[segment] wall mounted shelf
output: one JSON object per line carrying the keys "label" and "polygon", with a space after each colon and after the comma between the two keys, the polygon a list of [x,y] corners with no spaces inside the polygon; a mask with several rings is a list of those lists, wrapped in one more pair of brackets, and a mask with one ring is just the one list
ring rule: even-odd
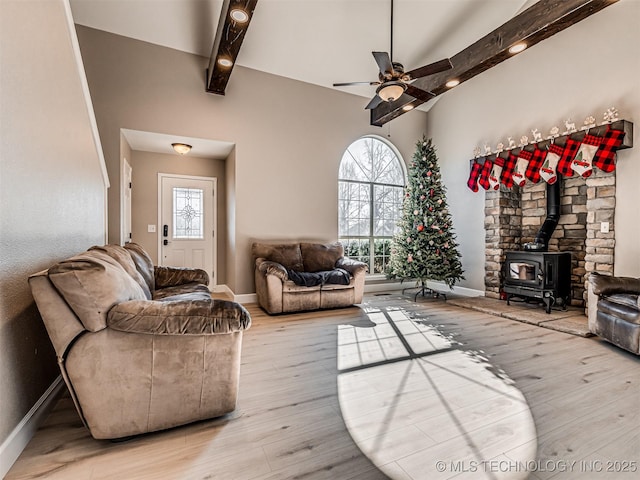
{"label": "wall mounted shelf", "polygon": [[587,133],[597,136],[602,136],[609,127],[619,130],[625,130],[625,135],[623,141],[618,150],[628,149],[633,147],[633,123],[627,120],[617,120],[607,124],[594,126],[586,130],[579,130],[575,132],[558,136],[553,139],[547,139],[537,142],[533,142],[528,144],[523,147],[519,146],[515,148],[503,150],[500,154],[494,153],[484,156],[480,156],[471,160],[469,165],[471,169],[474,163],[483,163],[486,159],[495,160],[498,156],[505,158],[511,151],[515,156],[523,149],[533,151],[536,146],[540,149],[546,149],[552,142],[561,146],[565,145],[567,138],[579,141],[582,141]]}

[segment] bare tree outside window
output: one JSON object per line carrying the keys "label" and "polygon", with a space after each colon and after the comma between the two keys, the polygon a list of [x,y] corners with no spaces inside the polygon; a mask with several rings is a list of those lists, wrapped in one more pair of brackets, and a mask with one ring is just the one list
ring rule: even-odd
{"label": "bare tree outside window", "polygon": [[345,255],[369,264],[369,273],[386,273],[389,258],[391,241],[402,213],[403,190],[405,183],[405,175],[400,158],[388,143],[375,137],[364,137],[351,144],[345,152],[340,163],[339,176],[338,228],[340,240],[345,248]]}

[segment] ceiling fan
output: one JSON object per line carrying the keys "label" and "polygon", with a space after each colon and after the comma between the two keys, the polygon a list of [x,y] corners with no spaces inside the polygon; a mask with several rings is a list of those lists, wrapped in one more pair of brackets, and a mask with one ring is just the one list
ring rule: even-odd
{"label": "ceiling fan", "polygon": [[425,102],[436,96],[431,92],[420,89],[410,84],[412,80],[441,72],[453,68],[452,63],[448,58],[405,72],[403,64],[392,61],[393,49],[393,0],[391,0],[391,25],[390,54],[386,52],[371,52],[379,68],[378,81],[370,82],[357,82],[333,83],[333,87],[359,85],[378,85],[375,95],[365,108],[373,109],[383,102],[390,102],[396,100],[404,93]]}

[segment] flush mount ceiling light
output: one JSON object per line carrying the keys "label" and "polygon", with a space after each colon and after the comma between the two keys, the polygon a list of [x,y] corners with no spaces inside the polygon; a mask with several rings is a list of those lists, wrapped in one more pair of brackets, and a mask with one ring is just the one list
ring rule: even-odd
{"label": "flush mount ceiling light", "polygon": [[239,23],[245,23],[249,20],[249,16],[245,10],[239,8],[235,8],[230,11],[230,17],[235,21]]}
{"label": "flush mount ceiling light", "polygon": [[527,44],[524,42],[520,42],[511,46],[508,50],[510,54],[516,54],[521,52],[527,48]]}
{"label": "flush mount ceiling light", "polygon": [[173,143],[171,144],[173,148],[178,154],[183,155],[187,154],[192,148],[192,146],[187,144],[181,143]]}
{"label": "flush mount ceiling light", "polygon": [[406,104],[408,105],[404,105],[402,108],[403,111],[408,111],[413,109],[415,107],[411,104]]}
{"label": "flush mount ceiling light", "polygon": [[447,81],[445,85],[448,88],[452,88],[458,85],[459,85],[460,81],[457,79],[453,79],[448,81]]}
{"label": "flush mount ceiling light", "polygon": [[380,85],[376,91],[377,95],[385,102],[390,102],[395,100],[399,98],[405,91],[407,87],[404,83],[397,81],[391,81]]}
{"label": "flush mount ceiling light", "polygon": [[231,67],[233,64],[233,63],[230,59],[223,57],[222,57],[218,59],[217,62],[220,66],[227,68]]}

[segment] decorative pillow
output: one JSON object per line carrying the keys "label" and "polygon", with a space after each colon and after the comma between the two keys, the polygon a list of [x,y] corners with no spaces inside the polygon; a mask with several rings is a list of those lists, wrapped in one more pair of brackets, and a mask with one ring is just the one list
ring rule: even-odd
{"label": "decorative pillow", "polygon": [[254,259],[261,258],[283,265],[287,269],[301,271],[304,269],[301,251],[300,244],[296,243],[290,244],[277,244],[253,243],[252,248],[252,252]]}
{"label": "decorative pillow", "polygon": [[106,328],[106,320],[108,311],[115,305],[122,302],[132,300],[146,300],[146,295],[142,288],[123,268],[117,261],[105,253],[97,250],[91,250],[58,263],[48,270],[48,276],[58,291],[78,317],[88,331],[95,332]]}
{"label": "decorative pillow", "polygon": [[315,272],[332,270],[336,266],[336,262],[344,255],[344,248],[340,242],[336,242],[331,244],[305,243],[300,243],[300,248],[305,272]]}
{"label": "decorative pillow", "polygon": [[100,251],[105,253],[118,262],[123,268],[140,286],[144,292],[147,299],[151,299],[152,297],[151,292],[147,283],[137,268],[131,256],[126,249],[119,245],[109,244],[110,245],[98,246],[94,246],[89,249],[89,251]]}

